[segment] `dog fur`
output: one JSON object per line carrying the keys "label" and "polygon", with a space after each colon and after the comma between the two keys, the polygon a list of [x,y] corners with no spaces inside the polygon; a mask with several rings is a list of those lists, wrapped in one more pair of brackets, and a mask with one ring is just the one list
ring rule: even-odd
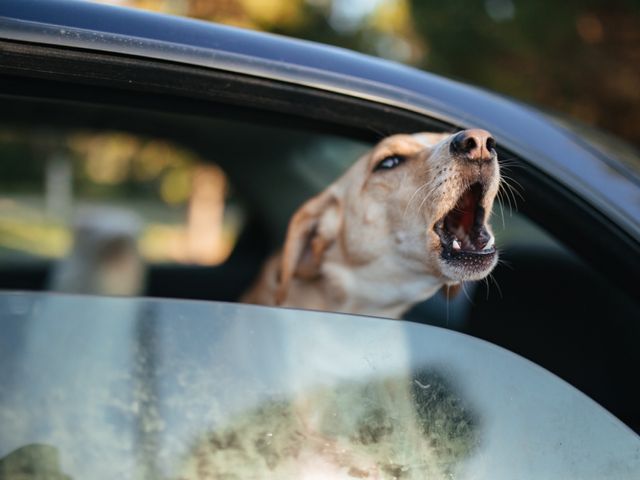
{"label": "dog fur", "polygon": [[[411,135],[395,135],[384,139],[360,159],[341,177],[319,194],[305,203],[291,218],[283,251],[268,260],[257,282],[243,298],[243,302],[391,317],[398,317],[412,305],[431,296],[443,286],[455,286],[466,280],[477,280],[487,275],[497,262],[497,253],[488,265],[477,266],[452,264],[443,260],[443,244],[434,230],[435,223],[454,208],[462,193],[474,182],[481,182],[484,190],[481,205],[484,210],[484,223],[492,246],[493,236],[487,223],[500,181],[499,165],[490,134],[482,130],[467,130],[468,136],[477,139],[475,147],[461,156],[453,150],[451,145],[457,134],[420,133]],[[380,168],[381,162],[394,160],[399,157],[402,161],[394,168]]]}

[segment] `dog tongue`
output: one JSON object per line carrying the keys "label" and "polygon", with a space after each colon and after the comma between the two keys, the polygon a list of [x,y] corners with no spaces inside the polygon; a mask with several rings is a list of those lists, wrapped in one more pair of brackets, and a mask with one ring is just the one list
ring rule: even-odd
{"label": "dog tongue", "polygon": [[476,197],[472,190],[467,190],[462,196],[453,210],[450,215],[450,220],[452,221],[453,225],[456,230],[461,227],[466,235],[470,232],[473,226],[475,218]]}
{"label": "dog tongue", "polygon": [[474,222],[475,212],[475,197],[471,191],[467,191],[464,195],[461,203],[462,215],[460,219],[460,223],[466,232],[470,231]]}

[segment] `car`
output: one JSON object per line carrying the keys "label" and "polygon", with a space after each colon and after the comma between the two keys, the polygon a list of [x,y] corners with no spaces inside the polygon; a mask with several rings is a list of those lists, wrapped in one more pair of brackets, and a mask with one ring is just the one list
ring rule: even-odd
{"label": "car", "polygon": [[[640,388],[634,378],[640,359],[640,294],[640,157],[633,149],[601,132],[507,98],[425,72],[345,50],[241,29],[119,7],[67,0],[4,0],[0,5],[0,99],[3,113],[0,135],[0,308],[3,329],[0,370],[0,473],[17,471],[24,463],[47,469],[58,460],[72,478],[144,475],[148,478],[174,475],[177,455],[185,455],[195,438],[244,408],[309,387],[309,378],[330,385],[380,372],[390,375],[433,366],[428,376],[472,403],[480,441],[459,468],[480,472],[481,478],[633,478],[640,469]],[[482,127],[494,135],[508,186],[493,221],[503,261],[486,283],[470,284],[454,300],[438,295],[416,306],[397,321],[233,304],[250,285],[267,256],[281,244],[288,219],[299,204],[325,186],[379,138],[392,133],[426,131],[449,132]],[[134,298],[105,298],[94,294],[130,295]],[[305,361],[307,376],[291,365]],[[432,385],[418,375],[412,385]]]}

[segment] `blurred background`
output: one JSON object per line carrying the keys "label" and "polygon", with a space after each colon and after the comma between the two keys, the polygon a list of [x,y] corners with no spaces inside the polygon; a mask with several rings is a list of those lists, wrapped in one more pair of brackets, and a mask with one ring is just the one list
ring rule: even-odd
{"label": "blurred background", "polygon": [[640,0],[566,0],[561,2],[549,0],[181,0],[100,0],[105,3],[129,6],[282,34],[348,48],[397,61],[502,93],[604,129],[640,147]]}
{"label": "blurred background", "polygon": [[[537,106],[561,116],[608,131],[640,147],[640,0],[576,1],[473,0],[97,0],[107,3],[190,17],[341,46],[410,65],[498,92]],[[67,263],[79,255],[92,258],[91,270],[102,264],[110,279],[111,270],[138,271],[137,263],[217,265],[226,261],[243,226],[244,211],[216,158],[202,158],[199,153],[164,138],[145,137],[125,131],[65,129],[49,125],[38,128],[13,125],[8,118],[0,122],[0,261],[14,263],[66,259]],[[89,285],[86,277],[75,281],[74,285]],[[53,280],[60,290],[64,281]],[[59,278],[67,278],[64,267]],[[88,247],[82,239],[92,239]],[[70,270],[78,270],[72,261]]]}

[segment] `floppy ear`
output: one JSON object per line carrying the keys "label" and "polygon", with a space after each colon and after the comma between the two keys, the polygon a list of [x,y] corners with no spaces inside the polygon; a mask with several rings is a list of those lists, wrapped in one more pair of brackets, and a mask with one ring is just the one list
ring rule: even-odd
{"label": "floppy ear", "polygon": [[276,304],[281,305],[286,298],[291,281],[294,276],[311,279],[319,275],[324,253],[337,237],[341,222],[340,206],[338,200],[333,192],[326,191],[309,200],[299,208],[292,218],[289,224],[282,256],[276,294]]}

